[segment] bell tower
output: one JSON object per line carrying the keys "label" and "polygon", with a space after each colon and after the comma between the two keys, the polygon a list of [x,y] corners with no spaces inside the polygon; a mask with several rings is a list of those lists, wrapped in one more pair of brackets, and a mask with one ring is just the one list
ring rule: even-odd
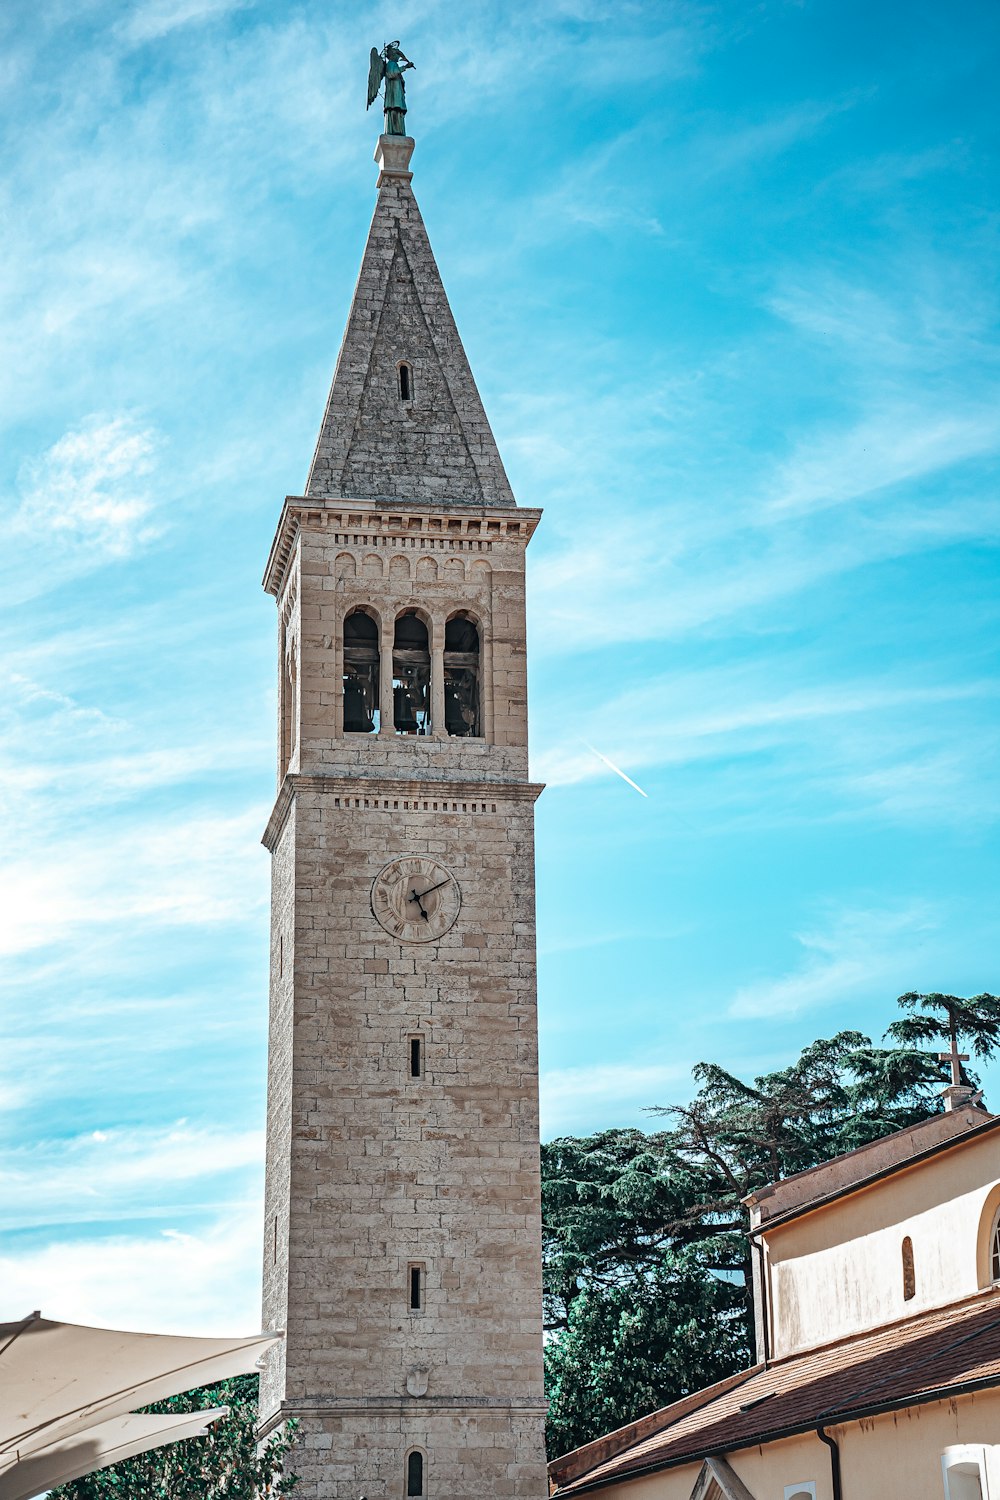
{"label": "bell tower", "polygon": [[296,1416],[302,1436],[290,1458],[302,1500],[532,1498],[548,1493],[544,1465],[532,807],[540,788],[528,782],[524,597],[525,549],[541,513],[516,505],[451,312],[411,186],[412,138],[383,134],[378,143],[378,201],[305,493],[286,498],[263,582],[278,604],[280,694],[278,795],[263,841],[272,855],[271,983],[264,1287],[264,1325],[288,1330],[262,1376],[261,1432]]}

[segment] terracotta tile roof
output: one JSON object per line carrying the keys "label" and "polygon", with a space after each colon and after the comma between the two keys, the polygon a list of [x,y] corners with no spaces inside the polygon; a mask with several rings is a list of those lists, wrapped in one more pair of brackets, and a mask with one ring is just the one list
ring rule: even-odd
{"label": "terracotta tile roof", "polygon": [[813,1167],[787,1177],[748,1195],[743,1202],[756,1209],[764,1226],[770,1221],[851,1191],[938,1151],[963,1145],[968,1137],[984,1133],[990,1127],[1000,1127],[1000,1118],[976,1105],[968,1104],[919,1122]]}
{"label": "terracotta tile roof", "polygon": [[824,1424],[833,1424],[876,1411],[896,1409],[954,1393],[970,1385],[1000,1385],[1000,1292],[992,1292],[750,1371],[739,1385],[727,1381],[701,1392],[702,1402],[692,1411],[690,1397],[550,1464],[558,1495],[574,1493],[638,1473],[770,1441]]}

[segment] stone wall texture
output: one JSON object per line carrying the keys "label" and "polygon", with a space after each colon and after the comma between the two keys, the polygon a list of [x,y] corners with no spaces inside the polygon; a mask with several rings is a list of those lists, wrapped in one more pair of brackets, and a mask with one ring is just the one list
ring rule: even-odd
{"label": "stone wall texture", "polygon": [[[524,559],[538,513],[515,508],[406,180],[385,179],[307,493],[287,500],[264,582],[279,603],[279,795],[264,839],[273,856],[268,1130],[263,1312],[268,1326],[286,1328],[284,1346],[270,1356],[262,1380],[262,1433],[295,1415],[303,1437],[291,1458],[301,1500],[375,1500],[406,1495],[406,1454],[421,1449],[428,1500],[545,1496],[533,819],[537,787],[528,782]],[[390,860],[415,853],[444,864],[461,889],[461,911],[453,926],[434,942],[391,938],[372,915],[372,883]],[[433,687],[431,733],[415,738],[393,732],[391,658],[396,617],[415,608],[428,626]],[[481,631],[482,735],[450,739],[443,731],[443,649],[446,622],[461,610]],[[377,620],[382,676],[380,732],[343,733],[343,619],[359,604]],[[400,357],[413,363],[415,400],[403,411],[395,374]],[[424,1270],[423,1306],[410,1309],[408,1271],[414,1263]],[[425,1074],[410,1077],[409,1038],[424,1040]]]}
{"label": "stone wall texture", "polygon": [[[483,505],[512,505],[513,495],[453,317],[408,175],[384,176],[306,489],[307,496],[464,502]],[[414,398],[407,404],[398,399],[397,370],[400,361],[412,365]]]}

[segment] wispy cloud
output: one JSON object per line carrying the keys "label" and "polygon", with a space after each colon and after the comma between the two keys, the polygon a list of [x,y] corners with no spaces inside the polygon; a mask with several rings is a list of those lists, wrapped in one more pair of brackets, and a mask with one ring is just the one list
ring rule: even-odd
{"label": "wispy cloud", "polygon": [[7,545],[22,549],[44,537],[47,567],[38,569],[17,590],[23,596],[52,586],[67,570],[129,557],[157,536],[150,479],[159,442],[157,432],[127,416],[95,417],[62,436],[41,457],[23,466],[19,498],[5,528]]}
{"label": "wispy cloud", "polygon": [[[815,660],[780,655],[775,646],[768,670],[731,666],[653,677],[641,688],[599,701],[573,727],[591,735],[602,731],[610,760],[622,760],[635,772],[726,765],[725,777],[717,770],[697,808],[714,822],[733,817],[738,809],[722,795],[735,795],[731,779],[741,764],[747,777],[743,817],[827,819],[876,815],[920,822],[946,820],[977,824],[1000,815],[1000,796],[970,801],[966,789],[983,783],[995,740],[965,746],[961,755],[952,749],[954,714],[996,699],[1000,691],[992,680],[933,683],[873,678],[814,685]],[[587,746],[574,739],[552,741],[533,758],[533,773],[550,785],[571,785],[603,774]],[[780,659],[784,691],[773,691],[774,666]],[[939,717],[933,710],[947,706],[953,717]]]}
{"label": "wispy cloud", "polygon": [[175,29],[195,23],[204,23],[252,6],[255,0],[147,0],[136,5],[116,29],[118,35],[129,43],[143,43],[160,39]]}
{"label": "wispy cloud", "polygon": [[640,1112],[654,1105],[667,1103],[690,1089],[690,1062],[649,1063],[648,1056],[640,1060],[549,1070],[542,1073],[540,1092],[543,1138],[565,1133],[593,1131],[603,1121],[619,1123],[625,1120],[636,1120]]}
{"label": "wispy cloud", "polygon": [[26,1147],[6,1151],[0,1164],[4,1227],[8,1230],[95,1220],[123,1219],[170,1211],[184,1188],[191,1188],[207,1202],[214,1202],[208,1180],[260,1172],[263,1159],[263,1136],[259,1130],[231,1130],[191,1126],[183,1121],[166,1129],[113,1127],[67,1138],[41,1139]]}
{"label": "wispy cloud", "polygon": [[899,907],[843,911],[826,926],[795,936],[804,956],[795,968],[775,978],[758,980],[739,989],[727,1010],[732,1018],[751,1019],[792,1016],[820,1009],[834,1003],[848,1003],[860,995],[877,993],[911,970],[928,938],[941,924],[941,915],[927,902],[917,902]]}
{"label": "wispy cloud", "polygon": [[0,874],[0,903],[8,916],[0,940],[0,952],[21,953],[69,939],[77,931],[92,932],[103,925],[138,924],[149,927],[204,927],[245,921],[249,913],[262,909],[266,900],[264,859],[247,862],[246,853],[256,847],[268,808],[257,806],[234,816],[186,817],[164,826],[152,815],[141,826],[134,824],[97,843],[89,835],[70,835],[9,863]]}
{"label": "wispy cloud", "polygon": [[[986,405],[947,412],[930,406],[898,408],[872,413],[850,430],[803,438],[787,461],[781,464],[772,481],[774,493],[768,508],[773,513],[813,510],[857,501],[997,451],[1000,446],[1000,409],[995,400]],[[995,516],[1000,526],[1000,505]]]}
{"label": "wispy cloud", "polygon": [[46,1317],[83,1324],[141,1331],[208,1335],[245,1334],[260,1328],[260,1272],[262,1211],[256,1202],[198,1232],[171,1229],[152,1235],[125,1234],[89,1239],[58,1240],[0,1254],[0,1284],[4,1288],[4,1307],[15,1317],[38,1307]]}

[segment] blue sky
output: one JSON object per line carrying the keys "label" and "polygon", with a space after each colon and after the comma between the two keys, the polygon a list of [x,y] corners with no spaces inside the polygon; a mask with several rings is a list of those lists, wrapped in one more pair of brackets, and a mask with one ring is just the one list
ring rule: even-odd
{"label": "blue sky", "polygon": [[[362,107],[369,46],[397,34],[418,65],[409,85],[416,192],[516,495],[547,514],[530,550],[532,771],[549,785],[537,808],[543,1121],[546,1135],[644,1121],[643,1108],[684,1098],[699,1058],[759,1072],[843,1025],[881,1034],[903,989],[997,990],[999,370],[996,86],[1000,16],[995,4],[684,3],[577,0],[329,5],[328,0],[12,0],[0,10],[0,105],[4,118],[0,397],[5,682],[0,713],[4,824],[0,1279],[8,1318],[29,1311],[145,1327],[246,1330],[257,1323],[269,867],[259,841],[274,791],[274,610],[259,581],[282,497],[303,485],[374,202],[376,119]],[[616,761],[649,793],[645,800],[609,772],[588,746]]]}

